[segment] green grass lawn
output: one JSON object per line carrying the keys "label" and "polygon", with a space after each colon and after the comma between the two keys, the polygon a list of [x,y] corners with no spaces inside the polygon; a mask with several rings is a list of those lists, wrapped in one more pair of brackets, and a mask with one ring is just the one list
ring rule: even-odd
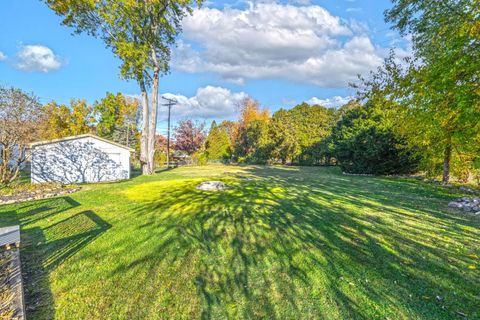
{"label": "green grass lawn", "polygon": [[[84,186],[83,190],[70,196],[0,207],[0,226],[21,223],[23,247],[21,251],[29,319],[283,319],[480,319],[480,222],[478,218],[458,215],[447,210],[448,200],[462,195],[445,188],[410,179],[343,176],[334,168],[243,167],[214,165],[203,167],[184,167],[162,172],[150,177],[138,177],[125,182]],[[214,179],[232,185],[228,191],[208,192],[194,189],[200,182]]]}

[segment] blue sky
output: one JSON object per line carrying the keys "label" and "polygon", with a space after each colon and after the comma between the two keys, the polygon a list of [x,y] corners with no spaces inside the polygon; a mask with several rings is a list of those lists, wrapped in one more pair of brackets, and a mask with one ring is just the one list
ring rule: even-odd
{"label": "blue sky", "polygon": [[[332,0],[318,1],[298,0],[293,2],[282,1],[272,2],[218,1],[206,4],[184,22],[184,32],[174,53],[172,72],[161,79],[160,91],[176,97],[181,103],[174,115],[178,119],[190,117],[209,119],[231,118],[235,116],[233,107],[236,101],[247,95],[259,100],[262,105],[274,111],[282,107],[287,108],[303,101],[317,102],[337,106],[353,94],[347,83],[359,73],[365,73],[379,64],[390,48],[394,46],[405,47],[406,43],[383,22],[383,11],[391,6],[389,0]],[[60,24],[61,20],[40,0],[2,0],[0,12],[0,84],[15,86],[36,94],[44,103],[53,100],[65,104],[72,98],[82,98],[92,102],[104,96],[107,91],[134,95],[139,93],[136,83],[118,79],[119,62],[100,40],[84,35],[72,35],[72,30]]]}

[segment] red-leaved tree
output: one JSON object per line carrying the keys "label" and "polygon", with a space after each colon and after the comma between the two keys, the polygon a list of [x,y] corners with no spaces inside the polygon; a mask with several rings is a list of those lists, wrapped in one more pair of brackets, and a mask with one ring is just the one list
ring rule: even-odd
{"label": "red-leaved tree", "polygon": [[[155,150],[157,153],[166,154],[167,150],[167,139],[165,136],[158,134],[155,137]],[[170,148],[172,148],[173,147],[171,143]]]}
{"label": "red-leaved tree", "polygon": [[183,151],[190,155],[197,151],[202,147],[204,143],[206,138],[205,127],[205,123],[201,123],[190,120],[186,120],[178,122],[178,126],[174,128],[175,149],[178,150]]}

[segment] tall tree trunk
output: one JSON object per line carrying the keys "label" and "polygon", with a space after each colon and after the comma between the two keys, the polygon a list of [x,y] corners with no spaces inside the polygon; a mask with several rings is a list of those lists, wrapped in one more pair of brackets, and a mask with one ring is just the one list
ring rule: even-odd
{"label": "tall tree trunk", "polygon": [[448,183],[450,178],[450,162],[451,158],[452,148],[451,136],[448,136],[444,152],[443,171],[442,183]]}
{"label": "tall tree trunk", "polygon": [[159,77],[159,69],[155,67],[153,74],[152,85],[150,117],[149,129],[148,138],[148,154],[147,158],[148,168],[148,174],[154,174],[154,162],[155,144],[155,140],[157,120],[158,103]]}
{"label": "tall tree trunk", "polygon": [[148,144],[149,114],[148,99],[148,95],[146,90],[145,83],[142,81],[140,84],[141,90],[141,94],[142,100],[141,98],[142,108],[142,119],[143,125],[141,137],[140,154],[140,159],[142,171],[142,174],[149,174],[148,167]]}

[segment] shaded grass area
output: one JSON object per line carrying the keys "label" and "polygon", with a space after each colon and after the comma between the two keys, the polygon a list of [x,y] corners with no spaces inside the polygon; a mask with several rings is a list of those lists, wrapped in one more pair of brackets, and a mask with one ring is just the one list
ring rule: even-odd
{"label": "shaded grass area", "polygon": [[[163,171],[152,177],[139,177],[127,182],[87,186],[81,192],[65,197],[0,208],[0,226],[18,223],[22,225],[22,256],[25,273],[27,312],[31,319],[192,319],[258,318],[271,319],[443,319],[480,319],[480,227],[480,220],[447,212],[446,205],[450,199],[460,196],[447,189],[408,179],[344,176],[331,168],[243,167],[217,166],[187,167]],[[201,181],[222,180],[233,187],[224,192],[207,192],[194,189]]]}
{"label": "shaded grass area", "polygon": [[10,281],[14,272],[14,268],[12,260],[14,259],[14,254],[13,250],[17,250],[18,249],[8,250],[3,250],[3,248],[0,248],[0,319],[13,319],[16,309],[14,304],[15,298],[15,293]]}

